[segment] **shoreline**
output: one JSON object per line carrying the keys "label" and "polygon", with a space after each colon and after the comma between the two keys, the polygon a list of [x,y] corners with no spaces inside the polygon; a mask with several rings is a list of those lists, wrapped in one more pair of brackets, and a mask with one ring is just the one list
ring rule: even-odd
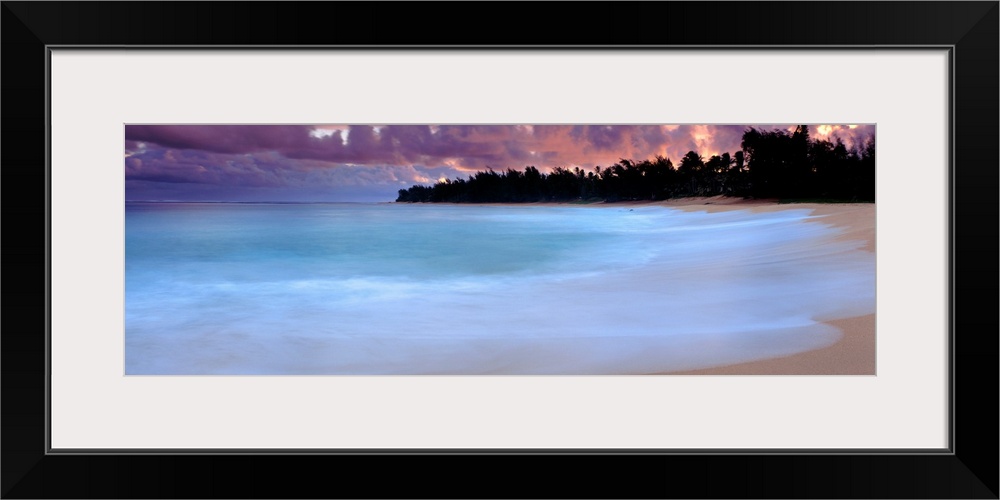
{"label": "shoreline", "polygon": [[843,335],[839,340],[830,346],[787,356],[701,369],[656,373],[660,375],[861,375],[869,376],[876,375],[876,314],[869,314],[863,316],[825,321],[823,323],[839,329]]}
{"label": "shoreline", "polygon": [[[787,356],[694,370],[663,372],[672,375],[877,375],[877,363],[876,313],[866,315],[821,321],[842,331],[842,337],[830,346]],[[794,203],[780,204],[775,200],[748,200],[714,197],[687,200],[670,200],[656,204],[691,211],[717,211],[749,209],[754,212],[767,212],[795,208],[811,209],[816,222],[832,225],[844,231],[837,239],[861,242],[860,250],[874,253],[876,248],[876,231],[875,203]]]}
{"label": "shoreline", "polygon": [[[859,316],[820,321],[839,330],[843,335],[833,345],[786,356],[692,370],[672,371],[653,373],[660,375],[877,375],[876,313]],[[658,201],[635,201],[578,203],[566,202],[488,203],[477,204],[445,203],[440,204],[462,206],[534,206],[620,208],[647,206],[658,206],[689,211],[717,212],[735,210],[748,210],[757,213],[794,209],[811,209],[812,222],[835,226],[843,232],[836,240],[858,242],[858,250],[874,253],[876,248],[876,205],[872,202],[840,203],[781,203],[776,199],[747,199],[732,197],[716,196],[712,197],[689,197]]]}
{"label": "shoreline", "polygon": [[[513,374],[523,367],[536,366],[540,373],[567,368],[569,361],[629,355],[631,374],[724,375],[874,375],[876,371],[876,327],[872,275],[875,256],[875,205],[871,203],[838,204],[808,203],[779,204],[777,200],[745,200],[741,198],[701,197],[649,202],[591,203],[483,204],[486,213],[520,205],[529,214],[533,205],[545,219],[575,214],[581,217],[575,231],[589,232],[595,219],[612,230],[619,225],[628,232],[632,211],[651,215],[638,221],[642,228],[682,225],[686,218],[731,221],[740,228],[742,221],[776,220],[786,224],[757,233],[730,233],[727,224],[711,228],[707,246],[697,244],[699,234],[679,234],[677,261],[667,253],[660,266],[634,267],[638,251],[669,248],[676,242],[669,231],[651,233],[640,245],[617,248],[614,254],[625,265],[614,281],[599,273],[590,279],[548,285],[530,297],[512,286],[467,298],[461,289],[454,294],[389,296],[385,301],[330,302],[327,289],[295,286],[282,292],[282,298],[300,295],[306,300],[281,302],[280,311],[295,311],[298,304],[321,297],[329,306],[323,314],[337,314],[366,334],[374,332],[370,344],[392,339],[402,323],[383,317],[381,304],[391,306],[397,317],[424,328],[440,327],[440,315],[431,313],[442,307],[453,307],[453,319],[479,318],[481,308],[506,314],[511,310],[524,312],[525,321],[543,323],[549,330],[570,335],[599,325],[608,330],[587,343],[558,344],[563,334],[525,348],[510,342],[516,358],[502,357],[499,366]],[[348,348],[357,336],[349,332],[339,337],[300,340],[289,348],[310,347],[301,359],[311,359],[313,369],[337,366],[345,352],[355,352],[361,361],[376,350],[372,345]],[[787,328],[786,315],[800,326],[826,324],[821,340],[811,341],[792,332],[770,347],[753,344],[754,333],[779,335]],[[681,329],[689,321],[710,338],[668,341],[654,329]],[[580,319],[545,323],[561,303],[577,305]],[[220,328],[243,344],[263,329]],[[312,323],[321,317],[309,311],[301,315],[306,326],[295,331],[324,331],[325,326]],[[439,342],[432,334],[422,347],[419,335],[399,352],[417,352]],[[746,273],[730,266],[747,259],[765,266]],[[165,343],[198,342],[197,352],[204,352],[201,336],[186,340],[164,335]],[[443,212],[479,212],[466,204],[450,204]],[[199,311],[201,306],[179,298],[178,311]],[[636,328],[645,341],[614,339]],[[243,361],[253,360],[266,350],[240,350]],[[453,259],[471,256],[470,247],[458,247]],[[714,260],[702,265],[700,253],[712,248]],[[276,304],[273,295],[261,294],[250,299]],[[464,370],[474,368],[442,359],[438,362]],[[726,335],[750,328],[751,336]],[[502,327],[490,335],[505,340]],[[717,310],[729,313],[714,323]],[[589,210],[566,210],[571,206],[593,207]],[[482,350],[484,343],[474,344],[473,354]],[[506,303],[507,309],[492,309],[497,303]],[[390,213],[410,212],[402,206]],[[233,353],[222,360],[229,367]],[[508,359],[517,359],[521,365],[511,365]],[[147,343],[146,350],[156,348],[156,343]],[[729,215],[708,216],[711,211]],[[266,357],[253,363],[270,363]],[[607,369],[598,363],[593,370]],[[786,355],[796,349],[811,349]],[[794,246],[783,245],[790,238]]]}
{"label": "shoreline", "polygon": [[[834,327],[842,333],[841,338],[829,346],[786,356],[700,369],[653,373],[660,375],[877,375],[876,313],[860,316],[834,319],[820,322]],[[791,209],[809,209],[815,219],[808,221],[835,226],[842,231],[837,241],[857,241],[859,250],[874,253],[876,249],[876,204],[872,202],[840,203],[781,203],[776,199],[749,199],[717,196],[712,197],[689,197],[658,201],[635,201],[580,203],[554,202],[465,204],[452,203],[448,205],[589,207],[612,208],[658,206],[689,211],[719,212],[733,210],[749,210],[755,213],[770,212]]]}
{"label": "shoreline", "polygon": [[[661,375],[877,375],[876,313],[866,315],[820,321],[839,330],[843,336],[832,345],[787,356],[692,370],[673,371],[654,373]],[[876,204],[871,202],[843,203],[779,203],[777,199],[746,199],[718,196],[714,197],[691,197],[657,201],[639,201],[580,203],[559,203],[549,202],[480,204],[498,206],[572,206],[613,208],[647,206],[658,206],[689,211],[719,212],[733,210],[749,210],[755,213],[770,212],[791,209],[809,209],[815,219],[810,221],[835,226],[843,232],[836,240],[859,242],[859,250],[874,253],[876,249]]]}

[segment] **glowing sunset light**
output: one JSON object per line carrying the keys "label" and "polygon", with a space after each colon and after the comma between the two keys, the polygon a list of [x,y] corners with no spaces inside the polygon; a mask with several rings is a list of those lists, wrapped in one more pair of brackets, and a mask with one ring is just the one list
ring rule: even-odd
{"label": "glowing sunset light", "polygon": [[310,131],[310,136],[316,138],[320,139],[331,136],[338,131],[334,129],[329,129],[317,128]]}
{"label": "glowing sunset light", "polygon": [[[458,125],[444,124],[410,125],[373,125],[322,124],[318,125],[126,125],[124,150],[126,198],[132,200],[321,201],[389,201],[400,183],[425,184],[441,179],[463,178],[488,168],[498,171],[534,166],[544,174],[560,167],[577,166],[589,172],[596,166],[608,167],[623,158],[638,161],[662,156],[677,165],[689,150],[707,158],[740,150],[742,136],[748,129],[794,131],[797,125],[713,125],[707,124],[583,125],[561,124]],[[812,137],[833,141],[839,138],[849,147],[874,134],[874,125],[820,124],[808,126]]]}

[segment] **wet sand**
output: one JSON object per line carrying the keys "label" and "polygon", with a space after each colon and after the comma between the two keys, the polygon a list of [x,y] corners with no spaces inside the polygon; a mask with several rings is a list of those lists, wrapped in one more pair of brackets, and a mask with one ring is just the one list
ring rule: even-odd
{"label": "wet sand", "polygon": [[[843,334],[841,339],[827,347],[788,356],[695,370],[663,372],[674,375],[876,375],[876,314],[868,314],[863,316],[822,321],[840,330]],[[690,211],[702,211],[715,212],[731,210],[750,210],[756,213],[795,209],[810,209],[812,216],[819,216],[815,222],[837,226],[843,233],[838,239],[858,242],[857,249],[875,253],[876,205],[872,203],[791,203],[781,204],[776,200],[750,200],[720,197],[690,197],[657,202],[585,203],[577,206],[604,207],[662,206]],[[491,205],[519,205],[567,206],[567,203],[547,203],[507,204],[500,203]]]}
{"label": "wet sand", "polygon": [[[863,316],[825,321],[843,332],[843,337],[836,343],[830,346],[789,356],[711,368],[669,373],[684,375],[876,375],[876,314]],[[674,208],[696,211],[750,210],[760,212],[803,208],[813,210],[812,215],[823,216],[816,221],[840,227],[844,232],[839,239],[859,241],[863,250],[875,253],[876,244],[875,237],[876,208],[874,203],[841,204],[780,204],[772,200],[746,200],[731,198],[714,197],[710,198],[689,198],[656,203]]]}

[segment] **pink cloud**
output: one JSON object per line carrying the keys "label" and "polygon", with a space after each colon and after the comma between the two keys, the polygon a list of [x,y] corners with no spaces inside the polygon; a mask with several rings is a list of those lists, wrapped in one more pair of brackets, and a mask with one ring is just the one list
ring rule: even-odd
{"label": "pink cloud", "polygon": [[[738,151],[745,125],[585,125],[535,124],[529,125],[127,125],[125,132],[125,179],[147,183],[200,184],[269,188],[380,185],[388,192],[417,183],[433,182],[442,177],[453,178],[488,168],[499,170],[533,165],[546,172],[557,167],[593,169],[597,165],[607,166],[623,158],[635,160],[664,156],[676,162],[690,150],[704,156]],[[874,125],[810,125],[812,137],[832,140],[840,136],[849,146],[874,133]],[[795,127],[788,125],[752,125],[762,129]]]}

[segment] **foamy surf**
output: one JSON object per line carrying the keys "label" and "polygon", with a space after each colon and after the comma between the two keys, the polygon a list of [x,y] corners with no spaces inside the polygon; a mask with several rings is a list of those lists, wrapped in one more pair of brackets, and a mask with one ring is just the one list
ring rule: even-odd
{"label": "foamy surf", "polygon": [[311,375],[522,374],[601,375],[655,373],[703,368],[789,355],[832,345],[841,333],[820,321],[875,312],[875,260],[858,242],[839,240],[840,231],[801,208],[762,213],[739,210],[714,213],[682,211],[663,207],[483,206],[330,204],[326,205],[186,205],[130,204],[126,211],[126,294],[125,369],[127,374],[307,374]]}

